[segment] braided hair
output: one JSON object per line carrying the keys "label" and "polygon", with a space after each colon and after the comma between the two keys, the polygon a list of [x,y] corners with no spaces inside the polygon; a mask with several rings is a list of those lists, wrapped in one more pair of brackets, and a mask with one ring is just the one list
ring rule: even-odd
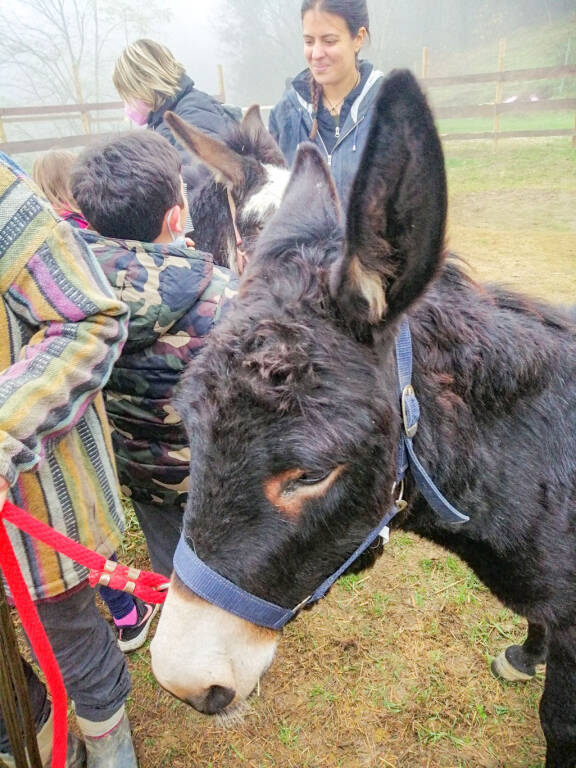
{"label": "braided hair", "polygon": [[[369,32],[369,17],[366,0],[303,0],[301,8],[301,19],[307,11],[317,8],[325,12],[341,17],[346,23],[351,36],[355,37],[362,26]],[[310,98],[312,105],[312,126],[309,136],[310,141],[315,138],[318,128],[318,114],[320,98],[322,91],[321,85],[316,82],[310,71]]]}
{"label": "braided hair", "polygon": [[318,130],[318,114],[320,98],[322,90],[321,85],[317,83],[310,72],[309,74],[310,86],[310,91],[312,107],[312,127],[308,138],[313,142]]}

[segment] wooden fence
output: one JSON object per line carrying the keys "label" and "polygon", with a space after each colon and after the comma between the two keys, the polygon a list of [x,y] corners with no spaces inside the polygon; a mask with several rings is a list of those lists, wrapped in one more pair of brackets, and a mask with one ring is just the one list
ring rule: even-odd
{"label": "wooden fence", "polygon": [[[95,123],[100,122],[102,113],[111,112],[117,113],[103,118],[110,120],[116,119],[120,122],[123,118],[123,102],[108,102],[106,103],[90,103],[66,105],[20,107],[0,108],[0,150],[10,155],[23,153],[43,151],[53,148],[68,148],[84,146],[94,139],[102,139],[114,136],[118,132],[104,133],[93,130]],[[81,117],[83,133],[61,137],[7,141],[6,132],[6,126],[11,123],[21,123],[55,121]]]}
{"label": "wooden fence", "polygon": [[[501,42],[498,71],[494,72],[445,77],[428,77],[427,52],[424,50],[421,83],[428,92],[434,105],[434,89],[447,87],[487,83],[496,83],[495,95],[493,103],[434,107],[434,113],[437,119],[490,117],[494,128],[490,131],[441,133],[443,140],[466,140],[489,139],[497,140],[511,138],[562,136],[572,137],[572,143],[576,148],[576,98],[553,98],[534,101],[519,99],[510,103],[502,100],[503,84],[542,80],[550,81],[576,77],[576,67],[564,66],[514,70],[503,70],[503,47]],[[122,102],[109,102],[76,105],[0,108],[0,149],[8,154],[13,154],[42,151],[51,148],[66,148],[83,146],[94,140],[116,135],[113,133],[101,133],[92,131],[96,123],[112,119],[122,120]],[[5,125],[14,122],[42,121],[67,119],[71,117],[81,117],[84,132],[66,137],[7,141]],[[562,110],[574,111],[574,120],[572,128],[556,128],[537,130],[525,130],[501,131],[499,117],[511,114],[529,114]],[[223,101],[224,92],[222,76],[220,71],[221,96]],[[264,113],[271,107],[262,107]],[[107,117],[106,112],[115,114]]]}
{"label": "wooden fence", "polygon": [[[576,77],[576,67],[561,66],[531,69],[510,70],[461,76],[445,77],[423,77],[420,81],[426,90],[432,91],[436,88],[468,84],[496,83],[496,95],[493,103],[477,105],[439,106],[434,108],[435,119],[452,118],[491,118],[493,122],[493,131],[440,134],[444,140],[470,140],[491,138],[495,139],[556,136],[571,136],[576,147],[576,98],[556,98],[533,100],[517,100],[510,102],[502,101],[502,83],[516,83],[539,80],[555,80]],[[530,114],[567,110],[574,112],[574,122],[571,128],[560,129],[524,130],[502,131],[500,127],[500,116],[512,114]]]}
{"label": "wooden fence", "polygon": [[[44,151],[56,148],[60,149],[84,146],[95,140],[103,140],[114,137],[120,130],[129,128],[125,122],[123,101],[114,102],[22,107],[8,107],[0,108],[0,150],[10,155]],[[82,133],[59,137],[10,141],[7,137],[6,126],[11,123],[23,124],[81,118]],[[213,96],[221,102],[225,102],[225,94],[223,70],[222,66],[218,65],[217,72],[219,91]],[[111,132],[102,132],[98,130],[98,124],[103,122],[113,122],[123,126],[119,129]]]}

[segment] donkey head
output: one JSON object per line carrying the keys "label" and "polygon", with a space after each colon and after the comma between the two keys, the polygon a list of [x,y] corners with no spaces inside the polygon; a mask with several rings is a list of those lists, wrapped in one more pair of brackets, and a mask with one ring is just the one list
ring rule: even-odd
{"label": "donkey head", "polygon": [[[187,424],[192,448],[190,495],[184,521],[184,534],[200,558],[212,568],[250,593],[289,608],[298,604],[345,561],[391,506],[400,423],[393,345],[399,318],[425,290],[442,261],[446,197],[442,150],[425,100],[411,74],[397,71],[384,82],[378,98],[368,143],[354,184],[346,226],[341,222],[340,205],[328,170],[314,145],[301,146],[280,208],[267,225],[243,278],[238,300],[188,372],[179,396],[179,407]],[[278,633],[252,625],[196,597],[174,577],[152,648],[152,668],[162,685],[200,710],[211,714],[247,696],[272,660]],[[375,558],[372,550],[359,564],[362,568]]]}
{"label": "donkey head", "polygon": [[[227,189],[229,203],[235,227],[236,248],[231,248],[232,266],[236,266],[234,252],[237,259],[240,272],[253,253],[256,241],[266,222],[277,209],[289,178],[289,172],[280,149],[265,127],[257,104],[247,110],[240,125],[232,129],[225,143],[211,137],[185,122],[172,112],[167,112],[164,119],[177,139],[190,151],[192,155],[210,168],[216,181]],[[214,227],[214,216],[205,222],[206,226]]]}

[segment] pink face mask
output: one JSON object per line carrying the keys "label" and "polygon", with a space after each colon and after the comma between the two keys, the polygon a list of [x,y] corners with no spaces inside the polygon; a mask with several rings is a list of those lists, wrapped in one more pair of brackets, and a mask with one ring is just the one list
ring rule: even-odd
{"label": "pink face mask", "polygon": [[146,124],[148,116],[151,110],[148,104],[141,100],[138,99],[130,102],[125,102],[125,114],[132,122],[139,126],[142,126]]}

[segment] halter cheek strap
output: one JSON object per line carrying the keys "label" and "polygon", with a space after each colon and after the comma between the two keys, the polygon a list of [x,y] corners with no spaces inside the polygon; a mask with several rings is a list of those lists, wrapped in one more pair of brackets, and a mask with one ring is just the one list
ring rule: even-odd
{"label": "halter cheek strap", "polygon": [[[312,604],[323,598],[333,584],[374,541],[396,514],[406,506],[401,493],[390,510],[346,561],[311,594],[295,607],[290,609],[267,601],[244,590],[212,569],[202,561],[188,544],[183,532],[174,557],[174,567],[176,573],[185,586],[204,599],[226,611],[257,625],[279,630],[296,616],[304,606]],[[416,456],[412,442],[417,429],[420,412],[419,404],[411,384],[412,362],[412,352],[411,337],[408,322],[404,319],[396,343],[396,357],[403,425],[398,448],[397,488],[403,489],[403,481],[406,471],[410,469],[418,488],[432,509],[444,523],[460,525],[469,521],[469,517],[461,513],[450,504],[435,485]]]}
{"label": "halter cheek strap", "polygon": [[231,192],[230,188],[227,187],[226,189],[231,216],[235,235],[236,245],[239,249],[241,247],[243,242],[237,226],[236,219],[236,205]]}
{"label": "halter cheek strap", "polygon": [[469,517],[458,511],[444,496],[434,483],[422,465],[415,452],[413,444],[413,438],[417,432],[420,415],[420,407],[414,390],[411,383],[412,371],[412,346],[411,335],[408,322],[404,320],[401,326],[396,342],[396,350],[397,372],[401,402],[403,429],[398,450],[398,462],[397,483],[401,482],[407,469],[411,471],[419,491],[440,519],[448,523],[462,524],[469,521]]}

